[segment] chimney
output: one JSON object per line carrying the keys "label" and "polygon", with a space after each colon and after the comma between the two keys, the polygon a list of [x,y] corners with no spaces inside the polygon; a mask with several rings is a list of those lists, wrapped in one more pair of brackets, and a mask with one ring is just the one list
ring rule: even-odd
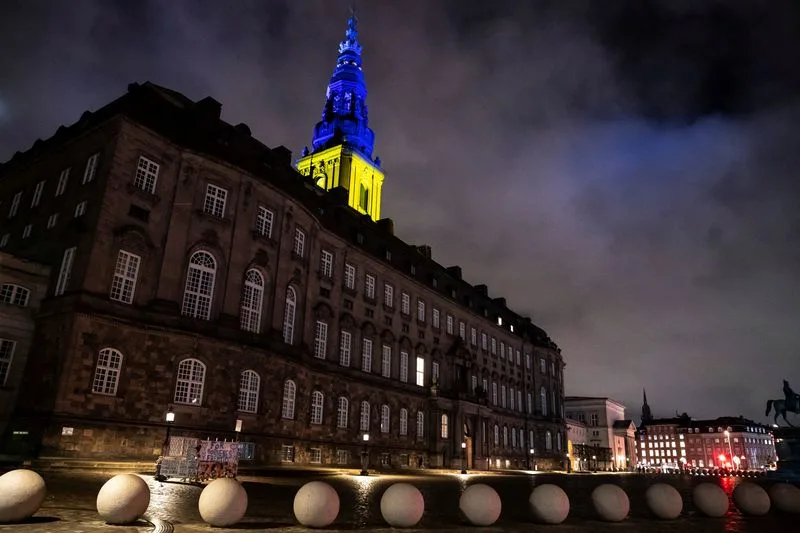
{"label": "chimney", "polygon": [[391,235],[394,235],[394,223],[392,219],[388,218],[377,220],[377,224],[379,228]]}
{"label": "chimney", "polygon": [[419,246],[415,246],[416,251],[420,254],[427,259],[432,259],[432,253],[431,246],[427,245],[421,245]]}
{"label": "chimney", "polygon": [[502,297],[497,298],[493,299],[493,303],[504,308],[507,307],[506,298]]}
{"label": "chimney", "polygon": [[272,149],[272,152],[282,164],[286,165],[291,166],[291,162],[292,152],[287,148],[281,145]]}
{"label": "chimney", "polygon": [[462,270],[460,266],[450,266],[445,269],[448,274],[454,278],[458,280],[462,280]]}
{"label": "chimney", "polygon": [[341,186],[330,189],[327,194],[328,199],[335,205],[343,206],[348,204],[348,197],[349,193],[347,189]]}
{"label": "chimney", "polygon": [[221,115],[222,104],[209,96],[195,103],[196,110],[199,114],[206,118],[220,119]]}
{"label": "chimney", "polygon": [[474,289],[479,292],[482,296],[488,297],[488,289],[487,285],[484,284],[474,285]]}

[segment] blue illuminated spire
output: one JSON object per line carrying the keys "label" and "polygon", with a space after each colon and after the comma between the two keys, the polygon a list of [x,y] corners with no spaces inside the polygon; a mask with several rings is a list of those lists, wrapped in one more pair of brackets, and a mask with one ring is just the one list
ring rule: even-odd
{"label": "blue illuminated spire", "polygon": [[358,151],[371,160],[374,147],[374,133],[368,126],[368,109],[366,103],[367,91],[362,67],[361,46],[358,40],[357,20],[354,11],[349,18],[344,40],[340,42],[337,63],[327,89],[326,100],[321,119],[315,126],[312,141],[312,151],[317,152],[333,146],[343,144]]}

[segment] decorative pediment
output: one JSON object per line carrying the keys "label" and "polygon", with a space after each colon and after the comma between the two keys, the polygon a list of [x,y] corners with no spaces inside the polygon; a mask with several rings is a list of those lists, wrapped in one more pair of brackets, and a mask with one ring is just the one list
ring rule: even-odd
{"label": "decorative pediment", "polygon": [[339,319],[340,327],[346,329],[356,328],[356,322],[354,318],[350,313],[342,312]]}
{"label": "decorative pediment", "polygon": [[313,314],[316,319],[326,320],[330,320],[335,316],[333,310],[330,305],[325,302],[318,302],[313,308]]}
{"label": "decorative pediment", "polygon": [[147,250],[152,250],[156,248],[155,244],[152,241],[144,228],[133,224],[128,224],[116,228],[113,232],[115,238],[127,249],[132,249],[135,251],[145,252]]}
{"label": "decorative pediment", "polygon": [[388,343],[394,343],[395,339],[395,337],[393,333],[390,329],[384,329],[381,333],[380,337],[381,335],[382,340]]}
{"label": "decorative pediment", "polygon": [[403,350],[409,350],[409,351],[414,347],[414,343],[412,343],[410,339],[407,336],[403,335],[398,342],[400,345],[400,349]]}
{"label": "decorative pediment", "polygon": [[467,359],[472,359],[472,353],[468,350],[467,345],[460,337],[455,337],[453,342],[447,350],[447,355],[460,358]]}
{"label": "decorative pediment", "polygon": [[373,323],[369,321],[365,321],[361,326],[362,335],[365,337],[374,337],[377,331]]}
{"label": "decorative pediment", "polygon": [[258,249],[255,254],[253,258],[252,263],[255,265],[265,268],[269,266],[269,256],[267,252],[262,249]]}
{"label": "decorative pediment", "polygon": [[427,352],[427,348],[426,344],[422,342],[418,342],[415,347],[415,352],[418,354],[426,354]]}

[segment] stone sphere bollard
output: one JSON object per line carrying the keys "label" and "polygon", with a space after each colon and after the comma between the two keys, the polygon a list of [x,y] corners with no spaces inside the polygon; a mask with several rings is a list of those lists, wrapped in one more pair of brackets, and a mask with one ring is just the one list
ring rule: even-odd
{"label": "stone sphere bollard", "polygon": [[617,522],[626,518],[630,509],[630,503],[627,495],[619,486],[612,484],[602,484],[594,489],[591,495],[592,502],[595,509],[601,519],[612,522]]}
{"label": "stone sphere bollard", "polygon": [[683,501],[679,492],[672,486],[665,483],[656,483],[647,489],[645,496],[646,502],[648,507],[653,514],[660,519],[671,520],[679,517],[683,508]]}
{"label": "stone sphere bollard", "polygon": [[483,484],[472,484],[461,495],[459,503],[459,507],[472,525],[481,526],[489,526],[495,523],[501,514],[502,504],[501,500],[497,492],[490,486]]}
{"label": "stone sphere bollard", "polygon": [[412,527],[416,525],[422,517],[425,505],[423,496],[419,490],[413,485],[406,483],[396,483],[389,487],[384,493],[381,499],[380,504],[381,513],[384,519],[390,526],[397,527]]}
{"label": "stone sphere bollard", "polygon": [[225,527],[237,523],[245,514],[248,504],[248,499],[246,491],[238,481],[232,478],[219,478],[208,484],[201,493],[198,504],[200,515],[205,522],[215,527]]}
{"label": "stone sphere bollard", "polygon": [[0,477],[0,523],[19,522],[31,517],[38,511],[46,495],[46,485],[41,476],[32,470],[20,469],[10,471]]}
{"label": "stone sphere bollard", "polygon": [[703,482],[696,486],[693,491],[693,503],[699,512],[709,517],[719,518],[724,516],[729,511],[729,501],[728,496],[720,486],[709,482]]}
{"label": "stone sphere bollard", "polygon": [[340,509],[340,499],[335,489],[326,483],[319,481],[312,481],[302,486],[295,496],[293,507],[295,516],[302,526],[317,528],[323,528],[332,524],[337,517]]}
{"label": "stone sphere bollard", "polygon": [[733,500],[740,512],[745,515],[760,516],[768,513],[771,505],[769,497],[766,491],[760,486],[750,482],[745,482],[738,485],[733,492]]}
{"label": "stone sphere bollard", "polygon": [[568,496],[563,489],[556,485],[552,484],[544,484],[535,487],[529,497],[529,504],[535,519],[540,522],[548,524],[560,524],[567,518],[570,508],[570,502]]}
{"label": "stone sphere bollard", "polygon": [[770,488],[768,493],[773,505],[781,512],[793,514],[800,514],[800,489],[793,485],[786,483],[779,483],[774,485]]}
{"label": "stone sphere bollard", "polygon": [[132,474],[121,474],[113,477],[104,484],[98,493],[96,503],[98,514],[106,523],[115,525],[128,524],[137,520],[146,512],[150,501],[150,489],[146,482],[139,476]]}

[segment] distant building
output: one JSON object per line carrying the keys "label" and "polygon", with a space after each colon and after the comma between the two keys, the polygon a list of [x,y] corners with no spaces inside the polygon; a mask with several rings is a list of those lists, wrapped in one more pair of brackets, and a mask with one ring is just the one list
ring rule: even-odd
{"label": "distant building", "polygon": [[639,442],[642,465],[677,468],[683,465],[700,468],[719,468],[752,470],[762,468],[777,460],[774,438],[770,431],[769,427],[741,417],[722,417],[711,420],[694,420],[686,415],[669,419],[654,419],[649,424],[641,426],[639,430]]}
{"label": "distant building", "polygon": [[587,445],[597,450],[590,458],[595,467],[590,469],[609,470],[624,470],[634,466],[637,462],[637,457],[635,443],[635,427],[632,421],[625,418],[625,407],[620,403],[606,397],[581,397],[569,396],[564,398],[564,406],[567,419],[571,419],[585,425],[587,434],[586,441]]}
{"label": "distant building", "polygon": [[585,471],[589,470],[588,460],[592,455],[587,443],[587,429],[585,424],[576,420],[567,418],[566,420],[567,444],[567,452],[571,471]]}
{"label": "distant building", "polygon": [[4,432],[12,412],[18,393],[22,385],[22,378],[29,352],[34,348],[34,318],[39,309],[39,305],[46,292],[49,275],[49,267],[0,252],[0,436]]}

